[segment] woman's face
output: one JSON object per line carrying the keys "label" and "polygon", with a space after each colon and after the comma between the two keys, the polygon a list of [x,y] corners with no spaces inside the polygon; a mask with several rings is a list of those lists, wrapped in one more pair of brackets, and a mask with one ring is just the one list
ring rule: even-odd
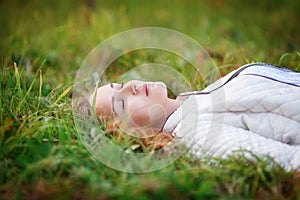
{"label": "woman's face", "polygon": [[[166,85],[162,82],[145,82],[134,80],[123,84],[113,83],[105,85],[97,89],[97,95],[95,105],[95,109],[97,114],[108,118],[114,115],[121,119],[122,123],[129,127],[144,127],[160,130],[168,117],[179,105],[179,103],[172,99],[168,99]],[[89,99],[90,104],[93,105],[94,93]]]}

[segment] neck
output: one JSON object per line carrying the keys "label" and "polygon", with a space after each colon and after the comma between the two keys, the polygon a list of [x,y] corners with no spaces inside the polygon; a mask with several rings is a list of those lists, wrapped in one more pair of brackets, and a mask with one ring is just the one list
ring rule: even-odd
{"label": "neck", "polygon": [[172,99],[169,99],[167,103],[167,112],[169,117],[174,111],[176,111],[181,104],[180,101]]}

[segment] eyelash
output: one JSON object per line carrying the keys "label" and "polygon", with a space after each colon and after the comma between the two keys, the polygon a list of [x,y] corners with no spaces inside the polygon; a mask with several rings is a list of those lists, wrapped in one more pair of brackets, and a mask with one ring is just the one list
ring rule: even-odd
{"label": "eyelash", "polygon": [[[125,103],[123,99],[121,100],[122,106],[123,111],[125,107]],[[122,89],[124,85],[124,83],[121,83],[121,87],[120,88]]]}
{"label": "eyelash", "polygon": [[124,111],[125,105],[124,100],[122,99],[121,103],[122,101],[122,108]]}
{"label": "eyelash", "polygon": [[[122,102],[122,108],[124,111],[124,106],[125,106],[123,98],[121,102]],[[124,84],[125,83],[121,83],[121,90],[123,88]]]}

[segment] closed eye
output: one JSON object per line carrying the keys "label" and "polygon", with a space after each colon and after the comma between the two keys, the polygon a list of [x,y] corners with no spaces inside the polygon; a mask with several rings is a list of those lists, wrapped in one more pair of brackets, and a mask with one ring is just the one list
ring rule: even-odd
{"label": "closed eye", "polygon": [[[118,115],[119,112],[116,111],[120,109],[116,109],[115,104],[115,99],[116,98],[112,97],[112,107],[113,113],[114,113]],[[121,108],[124,113],[125,107],[125,101],[122,99],[123,100],[119,101],[121,104]]]}
{"label": "closed eye", "polygon": [[[123,99],[121,101],[121,105],[123,112],[125,109],[125,103]],[[120,89],[122,89],[124,85],[124,83],[121,83],[120,85]]]}
{"label": "closed eye", "polygon": [[123,99],[121,100],[122,104],[122,108],[124,112],[125,107],[125,103]]}

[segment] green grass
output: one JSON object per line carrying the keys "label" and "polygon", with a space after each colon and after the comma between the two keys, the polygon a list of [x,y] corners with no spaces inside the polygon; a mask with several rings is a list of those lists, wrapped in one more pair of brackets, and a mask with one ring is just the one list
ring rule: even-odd
{"label": "green grass", "polygon": [[[189,35],[205,47],[224,74],[235,66],[254,61],[266,62],[283,66],[300,71],[300,30],[298,26],[300,16],[299,1],[253,1],[249,3],[237,0],[225,1],[221,0],[209,1],[146,1],[142,3],[134,0],[124,1],[97,1],[95,9],[88,8],[83,1],[47,1],[32,0],[28,1],[4,0],[0,2],[0,37],[1,75],[0,103],[0,199],[32,199],[36,198],[61,199],[109,199],[113,198],[126,199],[176,199],[233,199],[237,198],[300,199],[300,175],[296,172],[285,172],[278,166],[270,169],[264,160],[257,159],[256,163],[242,157],[233,157],[226,160],[214,160],[200,161],[186,155],[162,170],[143,174],[133,174],[116,171],[96,161],[79,140],[74,124],[71,102],[72,88],[76,73],[82,61],[92,49],[102,41],[116,33],[136,27],[155,26],[173,29]],[[120,64],[111,70],[111,77],[117,76],[132,66],[154,59],[138,53],[120,58]],[[180,66],[180,61],[171,58],[165,62]],[[195,80],[193,87],[198,89],[200,83]],[[12,63],[17,62],[17,69]]]}

